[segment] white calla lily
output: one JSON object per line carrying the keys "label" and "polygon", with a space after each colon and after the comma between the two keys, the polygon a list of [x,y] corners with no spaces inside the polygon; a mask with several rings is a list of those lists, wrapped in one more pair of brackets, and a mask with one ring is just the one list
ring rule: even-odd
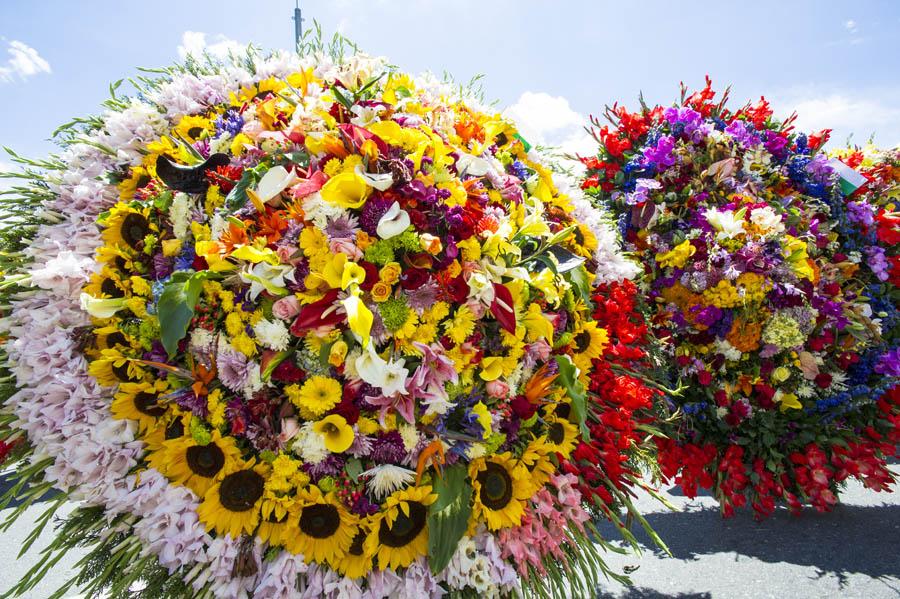
{"label": "white calla lily", "polygon": [[265,204],[280,194],[289,187],[299,181],[296,175],[293,171],[289,171],[284,167],[279,165],[271,168],[264,174],[257,185],[256,190],[247,190],[248,195],[251,199],[258,210],[263,212]]}
{"label": "white calla lily", "polygon": [[394,202],[385,214],[380,219],[376,229],[377,234],[383,239],[388,239],[400,234],[408,228],[410,224],[410,219],[409,215],[406,211],[401,209],[399,203]]}
{"label": "white calla lily", "polygon": [[357,165],[355,169],[355,173],[366,182],[367,185],[380,191],[385,191],[392,186],[394,181],[391,173],[372,174],[364,171],[361,165]]}

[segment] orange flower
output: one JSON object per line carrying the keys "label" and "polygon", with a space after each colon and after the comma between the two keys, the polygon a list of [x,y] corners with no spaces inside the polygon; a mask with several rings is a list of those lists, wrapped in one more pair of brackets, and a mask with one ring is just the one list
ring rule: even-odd
{"label": "orange flower", "polygon": [[746,322],[740,318],[736,318],[725,339],[734,347],[743,353],[754,351],[759,347],[762,329],[762,324],[758,322]]}

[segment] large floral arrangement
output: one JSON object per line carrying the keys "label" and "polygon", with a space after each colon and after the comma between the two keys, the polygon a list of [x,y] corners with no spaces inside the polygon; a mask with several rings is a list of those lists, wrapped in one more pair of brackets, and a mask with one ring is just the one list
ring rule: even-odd
{"label": "large floral arrangement", "polygon": [[252,52],[235,64],[188,63],[141,82],[138,97],[110,99],[104,117],[77,121],[62,130],[63,156],[31,166],[15,197],[41,209],[15,221],[34,223],[30,235],[5,240],[30,261],[6,279],[12,306],[8,352],[18,389],[8,400],[5,441],[24,481],[8,495],[26,506],[52,486],[63,491],[40,525],[68,498],[85,502],[65,522],[40,567],[11,590],[27,592],[62,553],[79,544],[91,548],[82,572],[70,584],[86,585],[86,594],[138,592],[145,596],[374,597],[530,593],[564,585],[574,594],[590,594],[603,567],[590,517],[630,508],[626,488],[640,483],[635,463],[652,391],[626,369],[641,367],[643,332],[627,299],[634,289],[621,280],[634,268],[617,253],[615,233],[583,197],[563,194],[511,123],[480,108],[476,98],[429,78],[415,79],[360,53],[347,58],[318,52],[262,58]]}
{"label": "large floral arrangement", "polygon": [[858,230],[847,214],[835,174],[821,148],[828,132],[807,136],[792,131],[791,120],[777,121],[765,99],[732,112],[726,106],[727,94],[718,99],[708,80],[706,87],[668,108],[644,106],[635,114],[618,105],[606,110],[612,126],[593,121],[600,154],[583,160],[589,170],[582,186],[601,204],[617,212],[628,249],[642,257],[646,273],[644,282],[651,326],[669,349],[672,377],[684,385],[670,402],[683,416],[660,444],[660,468],[692,497],[699,487],[713,488],[726,516],[748,502],[759,516],[767,515],[783,500],[795,511],[807,502],[824,511],[834,505],[840,482],[853,475],[874,489],[883,489],[894,479],[884,463],[896,444],[898,404],[881,393],[897,382],[894,371],[875,383],[852,373],[862,354],[881,343],[883,323],[866,278],[858,276],[868,256],[847,250]]}

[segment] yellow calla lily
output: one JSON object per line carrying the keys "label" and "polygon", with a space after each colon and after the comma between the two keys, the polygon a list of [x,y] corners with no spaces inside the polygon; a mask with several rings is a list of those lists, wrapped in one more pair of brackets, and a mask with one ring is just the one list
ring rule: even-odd
{"label": "yellow calla lily", "polygon": [[210,270],[216,272],[223,272],[237,269],[235,264],[223,258],[222,254],[223,248],[218,242],[212,241],[197,241],[195,244],[195,250],[197,255],[205,259]]}
{"label": "yellow calla lily", "polygon": [[274,265],[280,264],[280,260],[273,250],[266,248],[261,249],[248,245],[244,245],[231,252],[231,257],[256,264],[256,263],[265,262]]}
{"label": "yellow calla lily", "polygon": [[538,303],[531,303],[526,314],[522,317],[522,322],[526,329],[529,341],[535,341],[542,338],[547,340],[552,346],[553,342],[553,326],[549,319],[543,313]]}
{"label": "yellow calla lily", "polygon": [[367,347],[371,329],[374,320],[374,316],[367,306],[359,299],[359,290],[355,288],[355,293],[349,296],[342,301],[344,307],[347,315],[347,319],[350,330],[360,338],[363,347]]}
{"label": "yellow calla lily", "polygon": [[341,288],[345,290],[352,285],[360,285],[365,279],[366,275],[366,271],[356,263],[352,262],[345,262],[342,273],[341,282]]}
{"label": "yellow calla lily", "polygon": [[780,403],[779,409],[782,413],[790,409],[803,409],[803,404],[799,401],[798,396],[792,393],[786,393],[777,398]]}
{"label": "yellow calla lily", "polygon": [[490,435],[492,431],[492,420],[490,412],[485,404],[481,401],[479,401],[471,408],[471,412],[477,416],[477,419],[483,430],[483,439],[487,439]]}
{"label": "yellow calla lily", "polygon": [[371,192],[372,188],[368,186],[364,179],[352,171],[338,174],[327,181],[320,191],[322,198],[326,201],[344,208],[356,209],[363,205]]}
{"label": "yellow calla lily", "polygon": [[313,430],[323,437],[326,449],[333,453],[341,453],[350,448],[354,440],[354,434],[353,430],[344,417],[337,414],[332,414],[316,422],[313,426]]}
{"label": "yellow calla lily", "polygon": [[500,377],[503,373],[503,357],[491,356],[483,359],[481,363],[482,370],[479,375],[482,380],[487,381],[493,381]]}

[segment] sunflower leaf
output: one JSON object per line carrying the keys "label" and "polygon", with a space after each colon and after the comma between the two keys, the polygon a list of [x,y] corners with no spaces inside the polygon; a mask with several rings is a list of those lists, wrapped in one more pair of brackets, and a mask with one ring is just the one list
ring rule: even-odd
{"label": "sunflower leaf", "polygon": [[456,550],[459,541],[466,532],[471,511],[472,488],[467,480],[467,468],[462,464],[455,464],[444,469],[443,476],[434,478],[433,489],[439,498],[430,507],[428,519],[429,535],[429,564],[433,573],[437,573],[445,569]]}
{"label": "sunflower leaf", "polygon": [[586,393],[583,385],[578,379],[578,373],[577,368],[568,356],[562,355],[557,355],[556,359],[559,369],[559,381],[566,389],[571,400],[572,411],[584,439],[588,438],[589,432],[585,423],[586,417]]}

